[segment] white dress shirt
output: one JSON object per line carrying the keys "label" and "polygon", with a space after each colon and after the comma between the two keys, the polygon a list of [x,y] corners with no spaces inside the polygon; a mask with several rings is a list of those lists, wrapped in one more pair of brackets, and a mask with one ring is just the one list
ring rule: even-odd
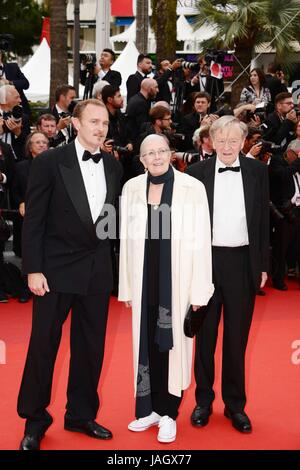
{"label": "white dress shirt", "polygon": [[291,202],[297,206],[297,207],[300,206],[300,175],[298,172],[293,175],[293,176],[295,187],[295,192],[293,197],[291,200]]}
{"label": "white dress shirt", "polygon": [[[107,189],[104,168],[103,162],[102,158],[97,164],[91,159],[85,161],[81,160],[85,150],[79,141],[77,137],[75,140],[75,146],[78,160],[83,179],[88,200],[93,221],[95,223],[99,216],[102,210],[106,197]],[[99,153],[101,150],[96,150],[98,151],[94,153]]]}
{"label": "white dress shirt", "polygon": [[[243,184],[241,171],[238,172],[228,171],[221,173],[218,172],[219,168],[227,166],[221,162],[217,157],[216,161],[214,191],[213,220],[213,237],[212,246],[235,247],[243,246],[249,244],[245,205]],[[234,167],[240,165],[239,158],[231,165]]]}

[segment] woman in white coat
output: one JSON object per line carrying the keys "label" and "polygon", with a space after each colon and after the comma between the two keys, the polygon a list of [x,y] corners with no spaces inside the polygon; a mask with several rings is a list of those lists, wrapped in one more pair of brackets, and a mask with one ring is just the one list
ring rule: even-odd
{"label": "woman in white coat", "polygon": [[128,427],[131,431],[143,431],[157,424],[159,428],[157,439],[161,442],[173,442],[176,437],[176,420],[183,390],[189,387],[191,379],[192,351],[192,340],[184,335],[183,324],[186,313],[191,304],[196,311],[200,306],[207,304],[213,293],[211,257],[211,235],[208,205],[205,189],[202,183],[191,177],[175,170],[170,164],[171,153],[166,138],[158,135],[149,135],[142,141],[140,152],[142,162],[148,172],[128,181],[123,189],[121,207],[121,232],[119,300],[124,301],[128,307],[132,306],[133,351],[134,361],[134,378],[136,402],[136,420],[130,423]]}

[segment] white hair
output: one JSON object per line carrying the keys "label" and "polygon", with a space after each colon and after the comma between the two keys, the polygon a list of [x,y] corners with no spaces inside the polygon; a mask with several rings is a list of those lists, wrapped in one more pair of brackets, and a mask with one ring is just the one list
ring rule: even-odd
{"label": "white hair", "polygon": [[94,85],[92,93],[93,98],[97,98],[98,95],[101,94],[102,91],[105,86],[110,85],[110,83],[108,81],[104,80],[98,80]]}
{"label": "white hair", "polygon": [[233,126],[238,126],[240,130],[243,139],[247,136],[248,132],[248,126],[237,118],[233,116],[229,115],[225,115],[216,120],[212,125],[209,132],[211,138],[214,140],[215,135],[217,131],[227,130],[227,131]]}
{"label": "white hair", "polygon": [[145,152],[144,148],[154,141],[159,141],[163,144],[166,144],[169,149],[169,143],[167,138],[165,137],[167,136],[156,134],[151,134],[147,136],[146,136],[143,140],[140,147],[140,157]]}
{"label": "white hair", "polygon": [[15,89],[16,88],[12,85],[6,85],[8,84],[0,86],[0,104],[6,104],[8,100],[8,98],[12,93]]}

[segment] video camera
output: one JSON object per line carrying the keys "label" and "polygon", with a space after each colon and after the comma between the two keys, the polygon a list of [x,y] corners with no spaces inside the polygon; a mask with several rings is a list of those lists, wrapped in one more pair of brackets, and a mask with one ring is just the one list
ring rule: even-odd
{"label": "video camera", "polygon": [[266,114],[270,111],[270,107],[269,103],[266,103],[262,102],[257,105],[255,110],[254,112],[248,111],[247,112],[247,120],[251,121],[250,120],[250,119],[255,117],[256,116],[260,118],[261,122],[265,120],[266,116]]}
{"label": "video camera", "polygon": [[212,61],[219,64],[223,64],[225,60],[225,56],[227,52],[222,50],[213,49],[209,49],[205,55],[204,58],[207,65],[210,65]]}
{"label": "video camera", "polygon": [[281,149],[281,145],[277,145],[270,141],[266,141],[262,139],[259,141],[258,141],[256,145],[260,145],[259,144],[262,146],[260,151],[258,155],[256,156],[260,159],[262,159],[265,154],[265,153],[269,153],[273,154],[277,152],[277,151]]}

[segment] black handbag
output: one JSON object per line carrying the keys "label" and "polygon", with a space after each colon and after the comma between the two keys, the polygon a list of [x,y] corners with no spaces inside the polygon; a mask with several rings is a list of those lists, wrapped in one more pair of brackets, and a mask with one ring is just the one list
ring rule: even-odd
{"label": "black handbag", "polygon": [[0,242],[7,242],[11,235],[11,229],[7,222],[0,213]]}
{"label": "black handbag", "polygon": [[192,338],[199,332],[207,311],[207,306],[203,306],[198,309],[199,310],[193,311],[193,310],[192,306],[190,306],[186,314],[184,322],[184,333],[187,337]]}

